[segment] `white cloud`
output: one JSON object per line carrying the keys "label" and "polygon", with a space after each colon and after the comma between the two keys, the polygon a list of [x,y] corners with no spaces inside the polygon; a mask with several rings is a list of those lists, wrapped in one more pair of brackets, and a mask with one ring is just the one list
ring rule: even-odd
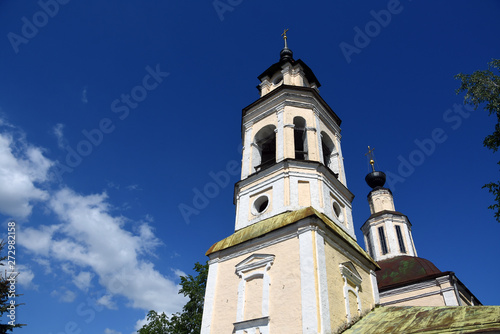
{"label": "white cloud", "polygon": [[137,320],[137,321],[134,328],[135,328],[136,331],[139,331],[144,325],[148,323],[147,316],[148,318],[147,313],[144,318]]}
{"label": "white cloud", "polygon": [[[45,204],[47,217],[55,218],[55,222],[35,227],[24,226],[19,232],[19,245],[32,252],[34,261],[43,266],[46,273],[68,275],[78,289],[85,291],[95,282],[105,288],[107,292],[100,300],[100,304],[110,307],[114,307],[113,299],[119,295],[129,300],[128,306],[148,311],[152,309],[164,311],[169,314],[179,311],[187,299],[178,293],[179,287],[173,280],[159,272],[146,257],[154,255],[154,249],[162,243],[155,235],[151,226],[152,218],[135,223],[120,215],[112,214],[116,209],[109,204],[106,193],[87,195],[81,195],[70,189],[51,190],[49,174],[54,162],[45,157],[44,149],[28,144],[24,134],[5,122],[0,115],[0,200],[0,214],[8,215],[18,219],[26,219],[31,213],[34,205],[41,202]],[[63,286],[50,294],[63,302],[74,302],[76,293]],[[60,146],[64,145],[64,125],[58,123],[53,130]],[[30,268],[26,268],[22,284],[31,284],[35,276]],[[136,227],[132,232],[125,228],[129,224]]]}
{"label": "white cloud", "polygon": [[[42,225],[37,229],[30,227],[23,229],[21,229],[19,233],[21,237],[18,239],[18,243],[23,246],[30,249],[37,254],[44,256],[48,256],[52,242],[52,237],[55,232],[62,226],[58,225],[44,226]],[[43,265],[46,265],[48,260],[41,259],[37,259],[37,262]]]}
{"label": "white cloud", "polygon": [[[23,246],[39,255],[50,256],[52,260],[73,264],[67,271],[71,276],[75,273],[71,271],[78,267],[85,268],[85,272],[94,272],[100,284],[107,289],[108,294],[99,301],[107,307],[114,307],[112,297],[117,294],[128,298],[131,307],[147,310],[164,310],[168,313],[178,312],[187,299],[178,293],[179,286],[156,270],[153,264],[142,257],[147,253],[151,253],[160,242],[155,236],[151,227],[145,222],[140,223],[136,235],[124,229],[126,218],[119,216],[112,216],[106,193],[83,196],[67,188],[55,192],[48,204],[63,224],[50,226],[42,226],[37,229],[27,229],[28,241],[40,236],[40,242],[24,242]],[[88,274],[77,274],[83,287],[91,280]]]}
{"label": "white cloud", "polygon": [[107,183],[107,187],[110,189],[114,189],[118,190],[120,189],[120,185],[118,184],[113,183],[115,182],[109,181]]}
{"label": "white cloud", "polygon": [[37,290],[38,286],[34,284],[33,280],[35,276],[33,272],[28,266],[24,265],[16,265],[16,270],[19,274],[16,279],[17,283],[23,287],[27,289],[32,289]]}
{"label": "white cloud", "polygon": [[95,276],[91,272],[83,271],[73,277],[73,282],[79,289],[83,291],[86,291],[90,288],[92,279]]}
{"label": "white cloud", "polygon": [[85,86],[82,91],[81,101],[85,104],[88,103],[87,92],[87,86]]}
{"label": "white cloud", "polygon": [[44,271],[45,274],[49,274],[52,273],[52,268],[49,260],[45,258],[34,258],[33,261],[37,263],[43,267]]}
{"label": "white cloud", "polygon": [[54,126],[52,131],[56,138],[57,138],[57,142],[58,146],[60,149],[64,149],[68,144],[68,143],[64,136],[64,129],[65,125],[61,123],[59,123]]}
{"label": "white cloud", "polygon": [[180,278],[181,276],[185,276],[184,277],[188,275],[184,272],[178,269],[171,269],[174,273],[176,276]]}
{"label": "white cloud", "polygon": [[122,334],[122,333],[115,330],[114,330],[107,328],[104,330],[104,334]]}
{"label": "white cloud", "polygon": [[138,229],[139,237],[141,241],[141,246],[142,246],[140,250],[141,252],[145,252],[147,253],[155,256],[153,252],[155,248],[163,244],[162,241],[155,236],[152,227],[147,223],[142,223],[139,227]]}
{"label": "white cloud", "polygon": [[107,294],[98,299],[97,302],[98,305],[101,305],[109,309],[117,309],[116,305],[112,299],[112,295],[108,294]]}
{"label": "white cloud", "polygon": [[138,190],[143,190],[139,188],[139,185],[135,184],[130,184],[132,185],[128,185],[126,188],[126,189],[131,191]]}
{"label": "white cloud", "polygon": [[26,144],[24,135],[19,134],[0,133],[0,213],[22,219],[30,215],[34,202],[47,200],[49,195],[46,191],[36,186],[35,183],[48,181],[48,171],[54,163],[48,159],[44,157],[42,149]]}
{"label": "white cloud", "polygon": [[72,291],[64,288],[62,288],[62,291],[58,290],[54,290],[51,292],[51,296],[58,299],[60,301],[65,303],[69,303],[73,302],[76,298],[76,294]]}

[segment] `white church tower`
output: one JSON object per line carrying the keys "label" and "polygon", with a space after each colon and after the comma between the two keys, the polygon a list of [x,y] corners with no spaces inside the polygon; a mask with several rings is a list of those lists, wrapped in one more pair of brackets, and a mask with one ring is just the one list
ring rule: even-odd
{"label": "white church tower", "polygon": [[378,304],[378,293],[375,272],[378,267],[373,260],[356,242],[351,212],[352,193],[347,189],[340,142],[340,119],[319,94],[320,83],[310,68],[302,60],[295,60],[287,44],[285,31],[285,46],[281,52],[279,61],[272,65],[259,76],[260,97],[253,103],[243,109],[242,124],[243,150],[241,180],[236,184],[234,200],[236,207],[235,233],[214,245],[206,252],[210,259],[201,334],[234,333],[238,334],[277,333],[329,333]]}
{"label": "white church tower", "polygon": [[381,306],[453,306],[476,305],[482,304],[451,271],[442,272],[429,260],[418,257],[412,235],[411,224],[407,216],[399,212],[395,208],[392,192],[384,186],[387,177],[382,171],[375,171],[372,150],[368,146],[368,152],[373,171],[366,176],[365,180],[372,189],[368,195],[368,202],[370,207],[371,215],[360,229],[364,232],[365,247],[381,269],[376,273]]}
{"label": "white church tower", "polygon": [[[367,250],[372,258],[376,261],[380,261],[399,256],[408,256],[417,257],[417,253],[415,248],[411,231],[411,224],[406,215],[396,211],[393,196],[391,190],[383,187],[386,180],[386,176],[383,172],[375,171],[373,158],[371,155],[370,162],[373,171],[366,176],[365,180],[372,189],[368,195],[368,199],[371,215],[361,228],[364,235],[365,243]],[[372,151],[368,146],[370,156]]]}
{"label": "white church tower", "polygon": [[260,99],[243,109],[242,131],[243,151],[241,181],[236,184],[235,195],[235,202],[237,209],[235,229],[237,230],[281,213],[311,206],[334,221],[351,236],[355,238],[351,209],[352,193],[346,188],[346,180],[340,143],[340,119],[321,97],[318,89],[321,85],[310,68],[301,60],[294,60],[292,51],[287,47],[285,38],[285,47],[280,54],[280,61],[271,66],[258,77],[261,82],[258,87],[260,91]]}

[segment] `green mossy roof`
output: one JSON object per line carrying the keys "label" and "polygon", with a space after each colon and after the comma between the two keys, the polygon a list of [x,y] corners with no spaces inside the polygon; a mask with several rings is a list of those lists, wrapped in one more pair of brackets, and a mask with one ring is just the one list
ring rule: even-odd
{"label": "green mossy roof", "polygon": [[355,239],[338,226],[326,216],[311,207],[283,213],[248,226],[237,231],[230,236],[212,245],[206,253],[208,255],[221,250],[229,248],[247,241],[264,235],[278,229],[294,223],[311,216],[316,216],[327,225],[329,229],[340,237],[359,253],[375,266],[378,268],[378,266],[374,260],[359,246]]}
{"label": "green mossy roof", "polygon": [[409,256],[400,256],[377,262],[382,270],[377,272],[377,277],[379,289],[384,290],[384,288],[392,286],[395,284],[401,284],[419,279],[424,279],[427,277],[443,273],[430,261],[422,258]]}
{"label": "green mossy roof", "polygon": [[500,332],[500,306],[460,306],[458,307],[448,306],[446,307],[380,307],[375,309],[369,313],[347,330],[342,333],[347,334],[374,334],[395,333],[414,334],[418,333],[433,334],[454,334],[477,333],[495,333]]}

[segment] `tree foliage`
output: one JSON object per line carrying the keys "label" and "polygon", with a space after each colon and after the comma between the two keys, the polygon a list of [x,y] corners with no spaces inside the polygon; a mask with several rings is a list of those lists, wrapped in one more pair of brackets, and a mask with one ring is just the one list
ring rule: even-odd
{"label": "tree foliage", "polygon": [[[496,116],[496,122],[493,133],[486,136],[483,143],[485,147],[495,152],[499,149],[500,145],[500,59],[493,59],[488,64],[488,70],[476,71],[471,74],[458,74],[454,77],[461,80],[461,85],[456,92],[458,94],[465,91],[464,103],[472,105],[475,109],[482,107],[489,112],[490,115]],[[495,197],[494,203],[488,207],[496,212],[494,214],[497,221],[500,222],[500,181],[495,181],[482,186],[488,189]],[[497,163],[500,165],[500,161]]]}
{"label": "tree foliage", "polygon": [[175,313],[170,318],[164,313],[158,313],[152,309],[148,314],[148,323],[141,328],[138,332],[140,334],[196,334],[200,333],[203,310],[205,291],[208,273],[208,264],[203,265],[197,262],[193,268],[199,274],[194,277],[192,275],[182,276],[180,285],[182,287],[179,292],[190,299],[184,306],[181,313]]}
{"label": "tree foliage", "polygon": [[[11,290],[11,282],[14,282],[17,277],[17,273],[11,273],[12,270],[8,272],[5,268],[3,273],[0,274],[0,314],[3,319],[5,323],[0,324],[0,334],[3,334],[8,332],[12,332],[13,328],[25,326],[24,324],[20,324],[12,320],[12,315],[14,320],[17,320],[17,316],[15,312],[20,304],[15,303],[15,300],[20,295]],[[4,262],[9,256],[0,256],[0,266],[4,266]],[[0,252],[1,254],[5,245],[5,241],[1,240],[0,243]],[[4,318],[4,314],[8,314],[6,318]],[[14,310],[13,316],[10,311]],[[10,302],[14,302],[14,305]],[[11,315],[11,318],[7,317]]]}

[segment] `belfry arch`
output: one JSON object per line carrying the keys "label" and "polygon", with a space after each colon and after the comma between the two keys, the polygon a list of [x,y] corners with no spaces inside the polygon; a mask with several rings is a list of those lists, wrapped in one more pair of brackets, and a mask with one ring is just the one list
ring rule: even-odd
{"label": "belfry arch", "polygon": [[294,141],[295,159],[300,160],[308,160],[308,146],[307,139],[306,122],[304,118],[298,116],[293,118],[294,130]]}
{"label": "belfry arch", "polygon": [[339,155],[335,145],[331,138],[330,138],[326,132],[322,131],[321,134],[321,142],[323,161],[324,165],[331,169],[334,173],[339,174],[339,164],[338,157]]}
{"label": "belfry arch", "polygon": [[255,136],[252,145],[252,164],[253,172],[257,172],[268,167],[276,162],[276,134],[275,129],[277,128],[273,125],[267,125],[258,131]]}

